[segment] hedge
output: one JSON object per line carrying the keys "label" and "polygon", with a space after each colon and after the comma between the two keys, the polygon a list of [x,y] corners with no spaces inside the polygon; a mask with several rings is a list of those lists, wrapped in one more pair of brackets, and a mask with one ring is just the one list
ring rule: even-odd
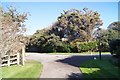
{"label": "hedge", "polygon": [[93,51],[97,51],[98,47],[98,42],[94,41],[95,42],[77,42],[77,44],[78,52],[82,52]]}

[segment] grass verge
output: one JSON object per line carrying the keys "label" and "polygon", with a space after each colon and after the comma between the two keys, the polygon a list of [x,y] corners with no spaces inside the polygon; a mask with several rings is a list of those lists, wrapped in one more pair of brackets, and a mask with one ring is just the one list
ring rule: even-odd
{"label": "grass verge", "polygon": [[15,65],[7,67],[2,67],[2,77],[5,78],[39,78],[42,71],[43,65],[39,62],[35,61],[31,61],[29,60],[27,61],[26,61],[24,66],[20,65]]}
{"label": "grass verge", "polygon": [[88,80],[91,78],[107,78],[105,80],[110,80],[108,78],[119,78],[120,74],[119,76],[120,68],[112,64],[114,63],[111,62],[111,58],[104,58],[106,59],[102,59],[101,62],[99,59],[93,60],[88,61],[80,65],[80,69],[82,72],[85,78]]}

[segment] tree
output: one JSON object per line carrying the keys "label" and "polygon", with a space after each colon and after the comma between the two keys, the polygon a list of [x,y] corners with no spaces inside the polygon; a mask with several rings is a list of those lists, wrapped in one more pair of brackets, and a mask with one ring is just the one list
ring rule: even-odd
{"label": "tree", "polygon": [[99,32],[99,37],[101,37],[97,40],[99,41],[100,38],[100,49],[102,51],[107,51],[105,52],[109,51],[109,46],[108,41],[109,43],[109,36],[108,38],[109,34],[109,31],[105,29],[101,29]]}
{"label": "tree", "polygon": [[108,27],[108,29],[112,29],[115,30],[120,31],[120,22],[119,21],[111,23]]}
{"label": "tree", "polygon": [[[31,40],[29,44],[27,46],[27,50],[26,48],[27,51],[40,52],[47,52],[45,53],[52,52],[70,52],[69,46],[68,48],[67,46],[68,44],[64,42],[61,41],[60,37],[53,34],[50,34],[50,35],[46,33],[46,31],[41,30],[37,30],[35,34],[32,36],[30,40]],[[40,32],[38,31],[42,31],[42,33]]]}
{"label": "tree", "polygon": [[81,39],[79,40],[88,42],[93,40],[91,39],[93,38],[92,36],[93,30],[97,27],[101,26],[103,24],[101,19],[100,18],[100,14],[98,12],[94,12],[94,11],[87,9],[89,8],[83,8],[85,9],[78,11],[80,10],[72,9],[71,9],[67,11],[65,11],[62,13],[61,14],[58,18],[54,25],[52,26],[52,30],[49,32],[54,33],[56,33],[54,34],[60,36],[60,38],[66,38],[70,41],[77,39]]}
{"label": "tree", "polygon": [[114,22],[110,24],[107,28],[108,29],[104,29],[96,30],[94,33],[94,34],[96,37],[96,39],[98,39],[97,36],[99,34],[101,41],[101,45],[100,43],[102,51],[109,51],[109,42],[116,39],[120,39],[120,34],[119,36],[120,32],[120,27],[119,29],[120,22]]}
{"label": "tree", "polygon": [[77,50],[77,46],[75,45],[69,44],[73,41],[74,43],[74,41],[91,42],[93,39],[93,35],[92,37],[95,28],[96,28],[102,25],[103,24],[101,19],[100,18],[100,14],[97,12],[91,11],[93,10],[89,10],[86,8],[82,9],[84,10],[80,10],[80,11],[75,9],[71,9],[67,11],[65,11],[58,17],[56,22],[51,26],[50,26],[47,28],[41,30],[37,30],[35,34],[32,35],[30,39],[30,44],[26,47],[28,47],[28,50],[26,51],[32,50],[32,51],[34,50],[40,52],[46,52],[44,51],[52,52],[50,51],[55,52],[68,52],[73,51],[78,52]]}
{"label": "tree", "polygon": [[0,6],[0,65],[1,63],[2,50],[2,40],[3,42],[2,37],[2,33],[1,28],[2,22],[1,24],[2,14],[2,8]]}
{"label": "tree", "polygon": [[5,54],[9,54],[8,55],[16,53],[16,52],[20,50],[18,49],[21,49],[21,45],[25,44],[25,40],[26,40],[23,36],[23,34],[26,30],[24,22],[25,22],[26,19],[27,21],[27,15],[29,14],[23,13],[19,13],[14,7],[10,7],[6,10],[5,10],[2,8],[0,8],[0,53],[1,57],[5,55]]}
{"label": "tree", "polygon": [[108,27],[109,35],[109,40],[118,39],[120,39],[120,22],[115,22],[111,23]]}
{"label": "tree", "polygon": [[111,54],[114,55],[119,58],[120,56],[120,22],[115,22],[111,23],[108,27],[109,35],[108,34],[109,38],[109,46]]}
{"label": "tree", "polygon": [[109,45],[110,47],[110,51],[112,55],[117,55],[115,56],[120,58],[120,40],[118,39],[117,39],[115,40],[110,41]]}

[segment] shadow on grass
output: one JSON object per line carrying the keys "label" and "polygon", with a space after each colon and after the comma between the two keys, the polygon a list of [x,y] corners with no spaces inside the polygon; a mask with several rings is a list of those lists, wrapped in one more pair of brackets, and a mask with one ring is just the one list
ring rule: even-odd
{"label": "shadow on grass", "polygon": [[[80,73],[72,73],[72,74],[67,77],[69,77],[68,80],[120,80],[120,78],[115,77],[113,76],[114,77],[110,76],[104,76],[106,77],[102,76],[103,77],[99,76],[95,76],[96,75],[99,73],[100,73],[101,70],[97,70],[99,71],[96,71],[92,73],[89,74],[83,73],[84,77],[83,78],[79,77]],[[94,76],[90,76],[93,75],[94,75]]]}

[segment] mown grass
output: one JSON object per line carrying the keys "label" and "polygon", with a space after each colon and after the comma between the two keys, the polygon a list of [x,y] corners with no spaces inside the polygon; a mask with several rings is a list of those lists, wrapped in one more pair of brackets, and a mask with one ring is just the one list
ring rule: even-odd
{"label": "mown grass", "polygon": [[105,59],[99,60],[100,59],[92,60],[88,61],[80,65],[80,69],[82,72],[85,78],[88,80],[92,78],[105,78],[105,80],[110,80],[107,78],[119,78],[120,80],[119,75],[120,77],[119,71],[120,73],[120,68],[116,66],[111,62],[111,58],[105,58],[107,59],[103,58]]}
{"label": "mown grass", "polygon": [[40,62],[34,61],[29,61],[31,60],[27,61],[26,61],[24,66],[20,65],[15,65],[7,67],[2,67],[2,77],[5,78],[39,78],[42,71],[43,66]]}
{"label": "mown grass", "polygon": [[2,68],[0,66],[0,80],[2,79]]}

